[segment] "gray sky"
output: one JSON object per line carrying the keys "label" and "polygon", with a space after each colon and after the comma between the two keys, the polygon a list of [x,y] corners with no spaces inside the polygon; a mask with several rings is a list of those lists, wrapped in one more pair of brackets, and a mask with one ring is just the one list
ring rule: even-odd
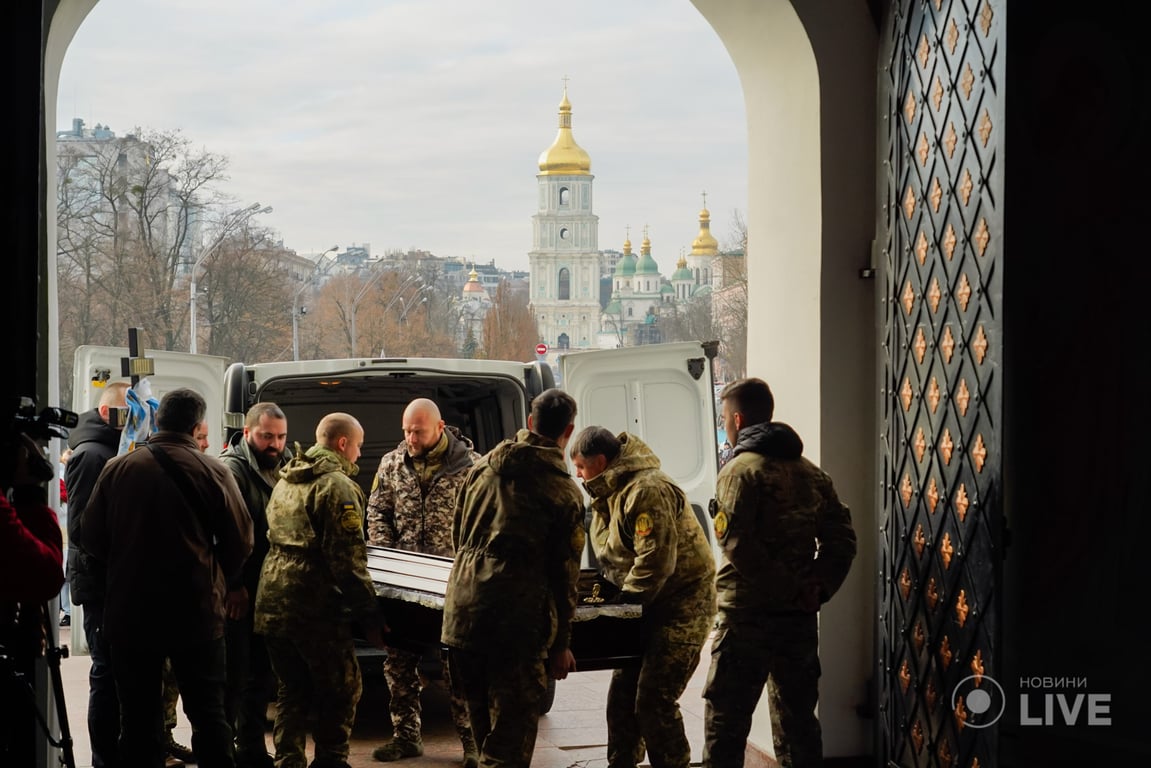
{"label": "gray sky", "polygon": [[723,246],[730,241],[732,212],[747,210],[747,141],[743,98],[731,58],[689,0],[587,0],[563,5],[532,0],[280,0],[100,0],[78,31],[64,62],[59,92],[58,129],[70,129],[73,116],[108,126],[120,137],[135,129],[180,130],[197,145],[230,158],[230,177],[223,189],[242,205],[257,201],[275,208],[260,221],[279,232],[286,246],[304,253],[368,242],[374,254],[411,247],[526,270],[536,203],[538,157],[554,140],[565,75],[573,111],[573,136],[591,156],[600,248],[621,248],[628,226],[637,253],[647,224],[660,271],[668,274],[697,233],[702,191],[707,192],[713,232]]}

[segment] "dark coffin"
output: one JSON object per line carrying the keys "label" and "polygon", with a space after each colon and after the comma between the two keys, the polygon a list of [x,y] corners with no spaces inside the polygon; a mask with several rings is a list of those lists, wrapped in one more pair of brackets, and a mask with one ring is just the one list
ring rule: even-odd
{"label": "dark coffin", "polygon": [[[440,641],[445,590],[452,559],[368,545],[368,568],[383,606],[390,631],[388,642],[394,646],[420,652],[439,647]],[[624,667],[637,663],[641,652],[640,606],[597,602],[597,574],[593,569],[581,573],[580,602],[573,622],[571,647],[579,670],[584,671]]]}

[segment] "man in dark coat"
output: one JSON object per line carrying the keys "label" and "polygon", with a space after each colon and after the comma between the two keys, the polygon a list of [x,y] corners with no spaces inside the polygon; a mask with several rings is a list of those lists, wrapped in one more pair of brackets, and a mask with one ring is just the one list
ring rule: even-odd
{"label": "man in dark coat", "polygon": [[264,735],[269,688],[273,677],[263,637],[254,633],[253,620],[260,572],[269,547],[266,508],[281,469],[292,457],[291,451],[286,447],[287,421],[284,412],[275,403],[261,402],[251,407],[246,415],[243,431],[234,435],[220,457],[237,482],[253,524],[254,534],[254,549],[244,566],[241,578],[228,586],[226,634],[228,673],[226,704],[229,720],[234,726],[236,741],[236,762],[238,768],[272,768],[273,760],[267,751]]}
{"label": "man in dark coat", "polygon": [[204,398],[190,389],[175,389],[163,396],[156,413],[157,432],[130,452],[107,462],[84,514],[78,544],[106,569],[103,631],[114,660],[113,670],[121,706],[120,758],[125,766],[163,766],[166,747],[163,737],[162,672],[165,658],[169,659],[193,730],[192,747],[201,768],[230,767],[235,763],[232,731],[224,712],[225,659],[224,626],[226,584],[237,576],[252,548],[252,525],[236,483],[222,463],[202,453],[192,435],[207,410]]}

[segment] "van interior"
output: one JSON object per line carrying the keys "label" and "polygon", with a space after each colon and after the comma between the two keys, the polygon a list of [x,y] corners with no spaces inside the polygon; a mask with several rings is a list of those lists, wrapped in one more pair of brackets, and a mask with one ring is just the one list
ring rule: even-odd
{"label": "van interior", "polygon": [[283,409],[288,419],[289,446],[298,441],[304,449],[315,443],[314,428],[325,414],[338,411],[349,413],[360,421],[366,433],[357,480],[368,492],[382,456],[397,447],[403,438],[402,415],[408,403],[417,398],[428,398],[437,403],[446,424],[455,427],[472,442],[476,451],[483,454],[527,424],[527,398],[522,382],[508,377],[446,374],[408,370],[401,373],[358,373],[277,377],[264,382],[253,401],[273,401]]}

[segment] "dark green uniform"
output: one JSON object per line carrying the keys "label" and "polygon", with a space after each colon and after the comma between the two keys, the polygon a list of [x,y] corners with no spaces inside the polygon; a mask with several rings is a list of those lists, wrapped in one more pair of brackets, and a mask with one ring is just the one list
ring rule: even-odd
{"label": "dark green uniform", "polygon": [[480,768],[512,768],[530,765],[537,732],[540,702],[547,688],[546,656],[568,650],[571,621],[576,608],[580,557],[584,546],[582,495],[569,474],[562,449],[555,442],[523,429],[514,440],[503,441],[473,465],[461,490],[453,526],[456,555],[446,589],[442,642],[449,647],[453,683],[465,693],[473,733],[480,750]]}
{"label": "dark green uniform", "polygon": [[754,710],[767,684],[776,761],[785,768],[822,765],[822,739],[816,709],[820,671],[818,652],[818,609],[835,593],[845,579],[856,552],[856,541],[848,508],[840,502],[829,476],[802,456],[802,440],[788,425],[771,421],[740,430],[733,458],[720,470],[713,526],[725,555],[717,576],[719,625],[712,647],[712,659],[706,690],[704,768],[741,768]]}
{"label": "dark green uniform", "polygon": [[374,586],[366,566],[366,549],[363,535],[364,493],[351,478],[359,469],[334,451],[315,445],[285,467],[267,506],[269,550],[262,567],[256,603],[255,631],[265,636],[268,652],[279,683],[274,738],[277,768],[306,768],[305,745],[309,710],[314,709],[315,767],[343,766],[349,753],[349,739],[362,686],[359,666],[354,653],[351,622],[380,623]]}
{"label": "dark green uniform", "polygon": [[678,702],[698,664],[701,650],[714,622],[716,608],[715,567],[709,543],[683,491],[660,468],[660,461],[641,439],[623,432],[620,453],[599,475],[584,483],[592,499],[591,539],[602,574],[618,588],[624,601],[643,604],[644,651],[639,667],[614,670],[609,690],[607,708],[609,768],[636,768],[646,750],[653,768],[688,768],[691,756]]}

